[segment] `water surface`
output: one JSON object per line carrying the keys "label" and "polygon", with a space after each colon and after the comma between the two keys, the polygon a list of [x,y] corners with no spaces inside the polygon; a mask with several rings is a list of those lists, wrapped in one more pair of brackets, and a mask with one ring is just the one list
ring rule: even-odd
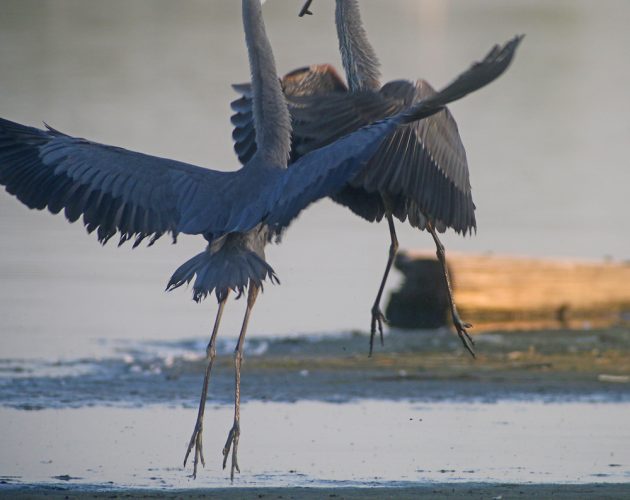
{"label": "water surface", "polygon": [[[235,486],[346,486],[386,484],[392,486],[426,482],[558,483],[630,482],[630,428],[626,425],[630,404],[554,404],[526,403],[468,404],[423,404],[366,400],[352,404],[310,403],[247,403],[242,410],[242,433],[239,451],[241,474],[236,476]],[[150,411],[104,408],[32,412],[0,409],[5,434],[0,469],[7,483],[46,483],[151,488],[195,488],[226,485],[227,473],[221,470],[221,450],[231,424],[232,409],[229,405],[208,408],[204,447],[207,464],[194,482],[181,465],[195,411],[154,407]]]}

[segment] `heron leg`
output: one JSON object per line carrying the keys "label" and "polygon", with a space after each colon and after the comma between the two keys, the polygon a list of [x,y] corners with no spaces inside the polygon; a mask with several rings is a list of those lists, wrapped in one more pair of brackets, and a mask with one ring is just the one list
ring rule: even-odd
{"label": "heron leg", "polygon": [[210,376],[211,371],[216,354],[216,340],[220,322],[229,293],[229,291],[220,301],[211,337],[206,350],[207,362],[198,411],[196,423],[185,455],[184,466],[185,467],[189,456],[194,446],[195,450],[193,465],[193,472],[192,477],[196,479],[197,470],[199,462],[205,467],[205,462],[203,454],[202,438],[203,428],[203,420]]}
{"label": "heron leg", "polygon": [[235,402],[234,421],[223,449],[223,468],[225,469],[230,451],[232,449],[232,456],[230,477],[233,482],[235,469],[240,473],[240,469],[238,465],[237,452],[240,434],[240,372],[243,354],[243,346],[251,311],[256,300],[259,290],[258,286],[254,285],[250,279],[247,306],[239,337],[235,351],[234,359],[235,369]]}
{"label": "heron leg", "polygon": [[467,329],[472,327],[472,324],[463,322],[458,313],[456,305],[454,301],[451,283],[446,262],[445,249],[438,237],[436,231],[431,222],[427,222],[427,229],[432,236],[436,246],[436,254],[441,264],[447,288],[448,297],[453,323],[459,337],[467,351],[475,358],[475,354],[473,349],[474,345],[474,341],[468,333]]}
{"label": "heron leg", "polygon": [[387,211],[386,216],[390,233],[391,242],[389,250],[389,254],[387,263],[381,283],[374,303],[371,312],[372,313],[369,352],[370,357],[373,351],[374,338],[378,327],[380,337],[381,345],[383,345],[383,322],[387,321],[380,308],[380,304],[385,285],[392,265],[396,256],[399,246],[395,230],[394,222],[390,211]]}

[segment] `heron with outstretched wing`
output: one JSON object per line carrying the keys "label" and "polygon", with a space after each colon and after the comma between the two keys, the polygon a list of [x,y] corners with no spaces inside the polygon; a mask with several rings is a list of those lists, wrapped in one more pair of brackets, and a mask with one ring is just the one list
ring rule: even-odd
{"label": "heron with outstretched wing", "polygon": [[[471,326],[460,318],[453,296],[443,247],[437,233],[449,228],[464,235],[476,230],[475,207],[472,197],[466,154],[455,120],[447,108],[428,118],[399,127],[384,139],[377,151],[358,175],[331,198],[370,222],[387,219],[391,240],[387,264],[371,312],[370,355],[372,351],[375,332],[379,331],[382,343],[384,318],[380,305],[385,285],[398,248],[394,217],[419,229],[426,229],[434,240],[446,283],[453,323],[465,348],[474,356],[473,342],[467,330]],[[304,155],[366,125],[393,115],[434,94],[435,90],[424,80],[411,81],[399,80],[381,85],[378,59],[363,29],[357,0],[336,0],[335,18],[340,50],[347,84],[330,64],[313,65],[292,71],[280,80],[288,102],[293,126],[291,160],[295,161]],[[238,84],[233,86],[242,97],[232,102],[235,150],[242,163],[248,161],[256,152],[256,131],[251,114],[251,88],[249,84]],[[307,0],[299,15],[311,14],[309,8],[313,0]]]}
{"label": "heron with outstretched wing", "polygon": [[244,341],[252,308],[264,281],[277,282],[274,271],[265,259],[264,247],[285,229],[303,209],[320,198],[333,195],[360,173],[379,146],[396,128],[439,112],[446,104],[488,84],[505,71],[512,60],[519,38],[496,48],[445,88],[393,117],[373,123],[303,156],[287,170],[290,148],[291,122],[263,21],[260,0],[242,0],[243,20],[251,72],[251,118],[256,131],[256,151],[238,172],[221,172],[72,137],[48,127],[43,130],[0,119],[0,184],[28,207],[58,213],[62,211],[71,223],[81,218],[88,232],[95,232],[102,244],[119,234],[120,244],[133,239],[135,247],[147,237],[150,244],[168,232],[175,240],[179,233],[203,236],[207,243],[206,249],[180,266],[169,280],[168,290],[193,282],[193,298],[198,301],[215,292],[219,305],[207,352],[208,357],[197,418],[184,463],[194,448],[193,477],[204,460],[202,444],[203,420],[209,381],[216,350],[216,340],[224,308],[230,292],[247,293],[247,306],[235,352],[235,403],[234,420],[223,451],[224,468],[231,453],[231,479],[238,470],[237,452],[240,433],[240,373]]}

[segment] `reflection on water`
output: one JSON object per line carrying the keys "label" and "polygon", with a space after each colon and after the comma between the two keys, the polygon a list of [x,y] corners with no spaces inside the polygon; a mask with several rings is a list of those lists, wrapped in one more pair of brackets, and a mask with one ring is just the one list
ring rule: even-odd
{"label": "reflection on water", "polygon": [[[630,482],[630,429],[626,423],[630,404],[542,404],[538,403],[460,404],[440,403],[418,405],[401,402],[363,401],[355,404],[303,403],[248,403],[242,407],[242,433],[238,456],[242,473],[235,478],[235,486],[340,486],[442,482],[555,483]],[[1,409],[0,416],[6,436],[0,456],[0,469],[10,483],[46,483],[156,488],[173,487],[189,488],[227,485],[228,476],[221,468],[221,450],[232,419],[231,406],[207,408],[204,438],[206,465],[194,482],[180,466],[196,411],[156,407],[146,410],[91,408],[76,410],[29,412]],[[605,425],[592,425],[605,420]]]}

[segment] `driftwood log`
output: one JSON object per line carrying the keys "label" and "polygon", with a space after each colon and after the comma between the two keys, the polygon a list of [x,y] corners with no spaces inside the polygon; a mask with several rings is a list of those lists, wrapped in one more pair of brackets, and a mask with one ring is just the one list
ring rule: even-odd
{"label": "driftwood log", "polygon": [[[603,326],[630,321],[630,262],[586,261],[567,259],[544,259],[490,255],[472,255],[448,253],[448,261],[456,301],[461,317],[475,326],[473,332],[496,329],[577,328]],[[439,264],[433,255],[427,252],[401,252],[394,265],[406,277],[400,289],[392,293],[385,313],[392,326],[402,328],[435,328],[449,323],[447,295]]]}

